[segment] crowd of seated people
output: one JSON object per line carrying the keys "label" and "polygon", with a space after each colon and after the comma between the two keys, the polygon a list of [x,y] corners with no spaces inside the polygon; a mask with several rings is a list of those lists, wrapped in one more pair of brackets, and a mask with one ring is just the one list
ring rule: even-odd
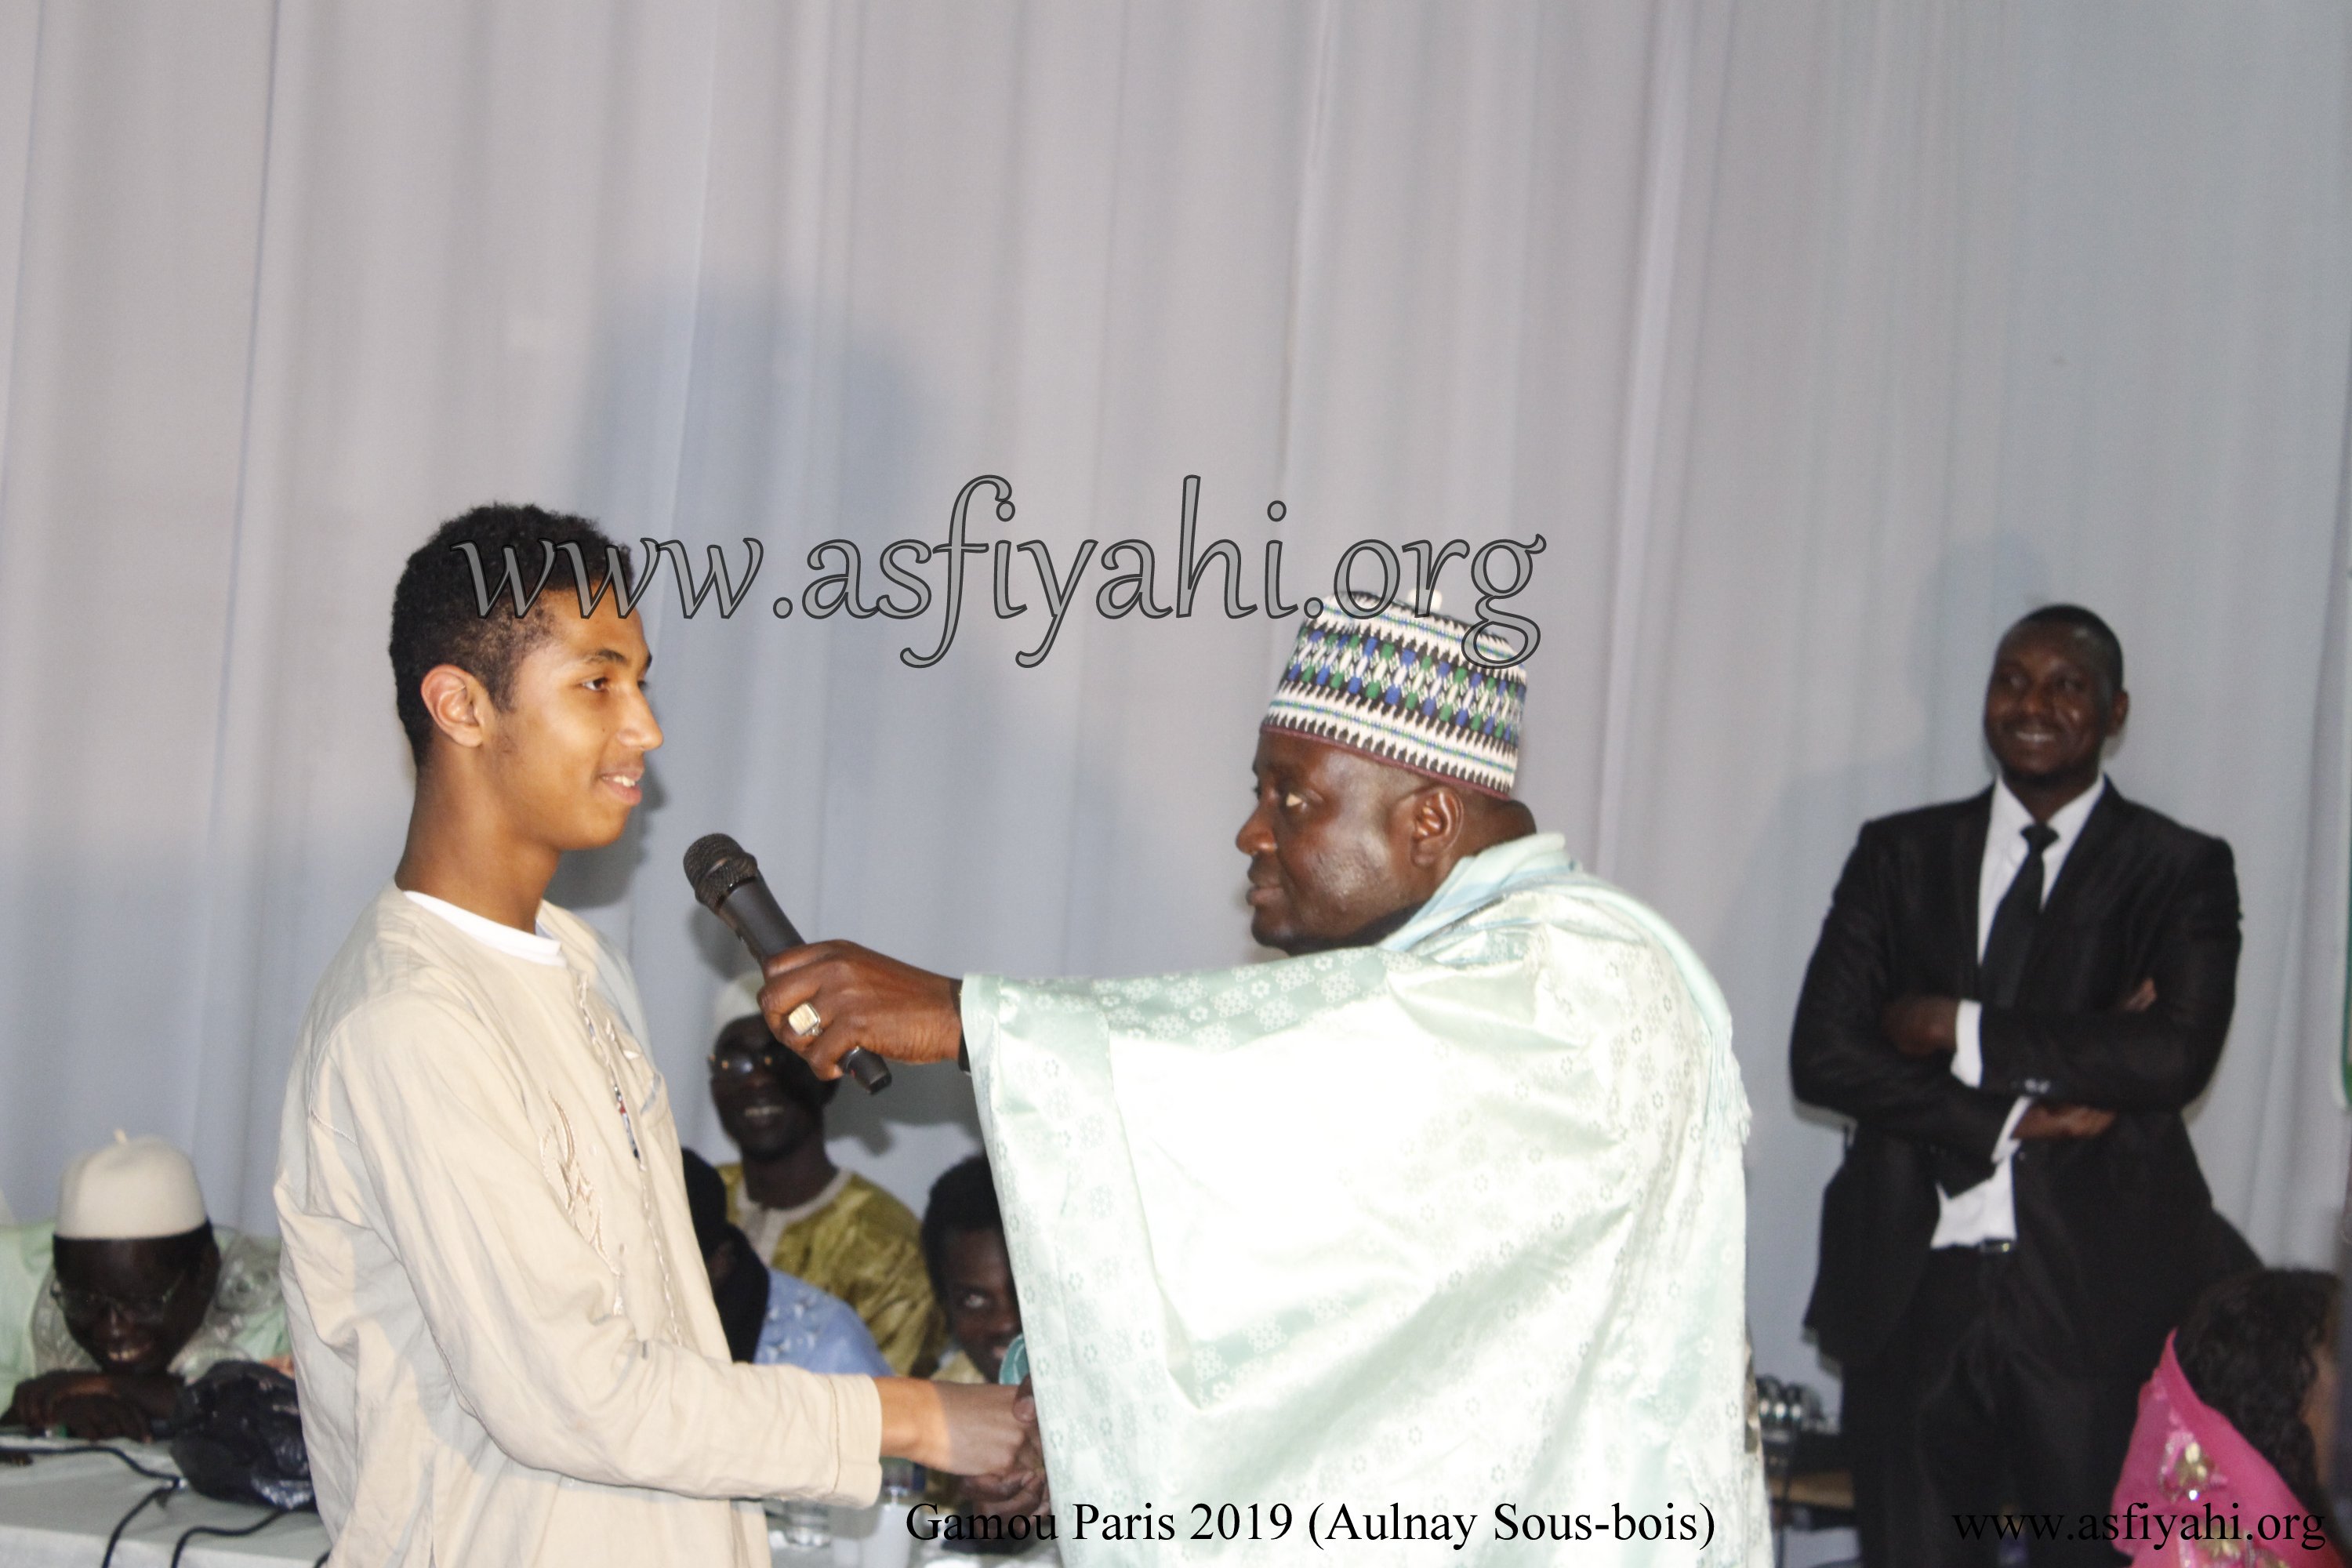
{"label": "crowd of seated people", "polygon": [[825,1110],[838,1085],[818,1079],[804,1061],[772,1037],[759,1015],[736,1018],[721,1028],[709,1060],[710,1092],[723,1130],[740,1159],[717,1166],[728,1199],[727,1220],[743,1230],[756,1254],[769,1266],[847,1303],[864,1321],[892,1372],[904,1375],[928,1376],[937,1365],[946,1331],[924,1268],[918,1221],[905,1204],[861,1175],[835,1167],[825,1146]]}
{"label": "crowd of seated people", "polygon": [[[978,1154],[950,1168],[933,1184],[919,1226],[896,1199],[823,1158],[824,1086],[752,1016],[727,1026],[710,1058],[713,1097],[745,1160],[717,1169],[690,1150],[683,1155],[688,1204],[730,1352],[738,1361],[878,1376],[891,1370],[875,1321],[941,1381],[985,1384],[1019,1377],[1025,1360],[1017,1289],[990,1163]],[[0,1226],[0,1387],[12,1391],[4,1423],[90,1441],[158,1436],[184,1384],[225,1360],[285,1363],[288,1347],[275,1240],[211,1224],[191,1161],[163,1139],[120,1135],[67,1166],[54,1222]],[[2343,1568],[2323,1480],[2333,1464],[2338,1281],[2315,1270],[2240,1268],[2204,1291],[2166,1343],[2158,1369],[2139,1391],[2137,1419],[2112,1504],[2127,1532],[2113,1548],[2138,1563],[2183,1562],[2176,1521],[2200,1511],[2301,1521],[2247,1561]],[[944,1482],[932,1500],[984,1515],[1048,1507],[1042,1493],[1010,1500]],[[808,1260],[860,1294],[873,1313],[776,1264],[779,1256]],[[910,1305],[901,1276],[910,1230],[927,1298]]]}
{"label": "crowd of seated people", "polygon": [[[824,1109],[834,1089],[771,1037],[756,1014],[722,1028],[709,1061],[713,1100],[741,1160],[717,1167],[686,1150],[683,1173],[689,1210],[730,1351],[737,1360],[867,1376],[915,1372],[965,1383],[992,1381],[1018,1322],[1001,1226],[984,1161],[974,1159],[949,1173],[930,1230],[884,1188],[833,1164],[824,1149]],[[0,1226],[0,1391],[10,1394],[3,1424],[91,1440],[147,1439],[160,1434],[183,1387],[222,1361],[257,1361],[291,1371],[276,1239],[210,1223],[192,1161],[163,1139],[121,1135],[68,1165],[55,1221]],[[950,1316],[960,1335],[944,1366]]]}
{"label": "crowd of seated people", "polygon": [[[865,1371],[860,1355],[887,1358],[893,1345],[926,1375],[954,1384],[997,1383],[1022,1330],[999,1201],[985,1157],[975,1155],[950,1168],[933,1184],[920,1225],[898,1200],[866,1179],[835,1168],[825,1152],[824,1111],[836,1085],[821,1081],[752,1015],[722,1027],[709,1059],[713,1102],[742,1160],[713,1169],[690,1151],[685,1155],[689,1205],[731,1349],[738,1360],[786,1361],[816,1371]],[[1035,1510],[1044,1498],[1018,1489],[997,1494],[941,1476],[933,1481],[932,1502],[982,1514]],[[913,1297],[907,1269],[911,1258],[922,1294]]]}
{"label": "crowd of seated people", "polygon": [[688,1149],[683,1154],[688,1208],[733,1360],[761,1364],[792,1364],[816,1373],[889,1376],[890,1371],[863,1321],[842,1300],[764,1263],[740,1228],[727,1220],[727,1190],[715,1168]]}

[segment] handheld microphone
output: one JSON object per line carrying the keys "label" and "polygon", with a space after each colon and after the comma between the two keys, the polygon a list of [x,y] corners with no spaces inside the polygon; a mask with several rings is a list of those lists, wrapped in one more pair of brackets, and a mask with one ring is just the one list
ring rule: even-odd
{"label": "handheld microphone", "polygon": [[[684,868],[698,900],[729,926],[761,963],[804,944],[804,941],[778,904],[761,874],[755,859],[729,835],[715,832],[696,840],[685,852]],[[840,1059],[840,1065],[869,1093],[878,1092],[892,1081],[891,1068],[884,1059],[860,1047],[854,1047]]]}

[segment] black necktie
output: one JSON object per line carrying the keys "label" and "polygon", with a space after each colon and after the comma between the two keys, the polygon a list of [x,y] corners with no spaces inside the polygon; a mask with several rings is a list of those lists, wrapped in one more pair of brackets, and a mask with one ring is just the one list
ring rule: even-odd
{"label": "black necktie", "polygon": [[2042,905],[2045,882],[2043,853],[2059,835],[2045,824],[2033,823],[2021,830],[2031,849],[1998,906],[1989,933],[1980,967],[1982,1001],[1989,1005],[2005,1007],[2014,1004]]}
{"label": "black necktie", "polygon": [[[2005,1006],[2013,1004],[2041,910],[2045,881],[2044,851],[2058,837],[2053,829],[2037,822],[2021,830],[2031,849],[1996,909],[1980,966],[1980,1000],[1988,1005]],[[1948,1197],[1974,1187],[1994,1174],[1990,1162],[1937,1145],[1933,1162],[1938,1186]]]}

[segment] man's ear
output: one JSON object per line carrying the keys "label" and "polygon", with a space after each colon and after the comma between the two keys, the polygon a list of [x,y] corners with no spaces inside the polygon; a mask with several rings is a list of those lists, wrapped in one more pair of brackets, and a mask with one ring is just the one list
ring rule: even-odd
{"label": "man's ear", "polygon": [[2127,721],[2130,705],[2128,691],[2117,691],[2113,700],[2107,733],[2107,738],[2111,742],[2123,734]]}
{"label": "man's ear", "polygon": [[1409,799],[1409,855],[1415,867],[1441,865],[1462,837],[1468,814],[1459,792],[1448,784],[1434,783],[1417,790]]}
{"label": "man's ear", "polygon": [[443,664],[432,668],[420,679],[420,692],[425,710],[445,738],[464,748],[478,748],[486,742],[485,725],[491,705],[487,689],[476,677],[454,665]]}

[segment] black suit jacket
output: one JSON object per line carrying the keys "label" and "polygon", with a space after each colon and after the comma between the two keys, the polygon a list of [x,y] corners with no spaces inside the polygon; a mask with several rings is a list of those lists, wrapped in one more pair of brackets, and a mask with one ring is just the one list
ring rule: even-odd
{"label": "black suit jacket", "polygon": [[[2032,1141],[2020,1146],[2012,1167],[2018,1239],[2014,1266],[2019,1328],[2063,1364],[2134,1375],[2153,1365],[2167,1332],[2208,1279],[2252,1258],[2216,1215],[2179,1113],[2209,1083],[2231,1017],[2241,935],[2234,868],[2229,846],[2123,798],[2111,783],[2064,860],[2038,921],[2014,1005],[1982,1012],[1982,1088],[1952,1078],[1948,1057],[1905,1058],[1882,1033],[1885,1004],[1906,993],[1979,997],[1978,889],[1992,792],[1867,823],[1844,868],[1805,978],[1792,1035],[1791,1065],[1797,1098],[1853,1120],[1844,1163],[1824,1194],[1819,1270],[1806,1320],[1825,1351],[1848,1367],[1866,1365],[1885,1346],[1920,1279],[1939,1212],[1934,1172],[1938,1146],[1976,1161],[1987,1158],[2018,1095],[2116,1110],[2111,1128],[2096,1139]],[[2145,1013],[2116,1010],[2142,978],[2154,980],[2158,1000]]]}

